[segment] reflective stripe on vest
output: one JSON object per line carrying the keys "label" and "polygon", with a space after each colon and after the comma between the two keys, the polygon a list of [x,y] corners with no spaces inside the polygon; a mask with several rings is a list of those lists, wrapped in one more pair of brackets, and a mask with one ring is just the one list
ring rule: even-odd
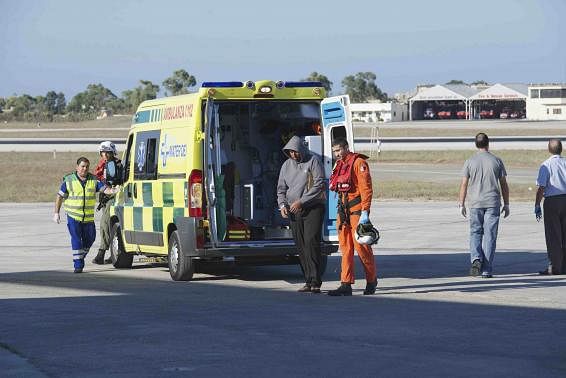
{"label": "reflective stripe on vest", "polygon": [[96,202],[96,188],[97,180],[93,175],[89,174],[85,183],[84,188],[76,174],[72,174],[65,176],[65,179],[68,195],[64,202],[64,210],[66,211],[67,215],[80,222],[94,222],[94,209]]}

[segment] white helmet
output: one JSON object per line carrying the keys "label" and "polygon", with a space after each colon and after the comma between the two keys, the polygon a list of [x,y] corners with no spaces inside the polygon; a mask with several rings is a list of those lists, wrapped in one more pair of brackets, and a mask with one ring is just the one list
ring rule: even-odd
{"label": "white helmet", "polygon": [[111,152],[115,155],[117,155],[117,151],[115,145],[115,144],[110,141],[103,141],[105,142],[101,142],[99,146],[99,153],[104,152]]}
{"label": "white helmet", "polygon": [[355,239],[359,244],[370,245],[376,244],[379,241],[380,237],[379,231],[370,223],[364,224],[359,224],[356,229],[355,234]]}

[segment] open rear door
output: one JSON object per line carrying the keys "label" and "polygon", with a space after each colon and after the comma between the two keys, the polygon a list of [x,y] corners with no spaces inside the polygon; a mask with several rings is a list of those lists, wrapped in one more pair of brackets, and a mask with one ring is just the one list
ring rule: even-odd
{"label": "open rear door", "polygon": [[218,105],[214,104],[214,100],[208,97],[206,105],[204,158],[205,160],[205,190],[207,202],[210,242],[214,248],[218,245],[216,208],[217,204],[215,177],[220,169],[219,163],[218,150],[215,146],[218,140],[218,128],[216,127],[218,122]]}
{"label": "open rear door", "polygon": [[[323,161],[325,176],[327,179],[327,188],[329,187],[328,183],[334,164],[334,159],[332,153],[332,141],[337,138],[346,138],[349,144],[351,151],[354,151],[353,131],[351,117],[350,106],[350,100],[348,95],[325,98],[321,103],[321,108],[323,131]],[[335,192],[330,192],[328,188],[327,198],[328,198],[326,210],[325,222],[323,226],[323,241],[338,241],[336,222],[337,210],[337,196]]]}

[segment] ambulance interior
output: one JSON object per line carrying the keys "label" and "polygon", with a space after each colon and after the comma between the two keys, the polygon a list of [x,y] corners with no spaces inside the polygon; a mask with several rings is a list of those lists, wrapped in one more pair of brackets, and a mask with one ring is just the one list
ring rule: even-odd
{"label": "ambulance interior", "polygon": [[215,192],[215,228],[218,242],[242,242],[293,239],[288,220],[282,217],[278,208],[276,191],[279,173],[282,164],[287,158],[281,149],[294,134],[304,138],[308,149],[322,160],[322,151],[323,141],[321,133],[320,104],[315,101],[306,102],[262,100],[260,101],[244,101],[216,102],[210,124],[210,159],[214,170]]}

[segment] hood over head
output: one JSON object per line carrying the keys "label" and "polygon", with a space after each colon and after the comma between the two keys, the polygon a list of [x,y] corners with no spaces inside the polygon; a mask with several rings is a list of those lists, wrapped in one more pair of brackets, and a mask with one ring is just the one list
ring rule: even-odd
{"label": "hood over head", "polygon": [[297,151],[299,152],[301,157],[300,161],[302,162],[307,160],[308,156],[310,155],[308,149],[307,149],[303,139],[295,135],[287,142],[287,143],[282,149],[285,155],[290,158],[290,156],[288,152],[288,150],[292,150]]}

